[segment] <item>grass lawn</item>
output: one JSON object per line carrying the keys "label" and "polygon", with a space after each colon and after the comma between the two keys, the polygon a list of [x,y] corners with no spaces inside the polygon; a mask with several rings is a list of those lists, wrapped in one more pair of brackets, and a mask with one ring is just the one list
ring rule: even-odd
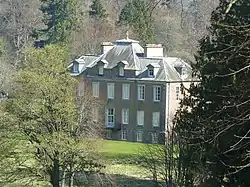
{"label": "grass lawn", "polygon": [[105,173],[113,175],[120,175],[142,179],[148,178],[150,175],[149,171],[148,171],[143,167],[139,164],[141,156],[143,156],[142,150],[152,145],[135,142],[116,141],[110,140],[104,140],[103,143],[101,151],[106,161],[106,167],[104,171]]}
{"label": "grass lawn", "polygon": [[140,156],[140,150],[142,150],[146,145],[146,144],[134,142],[117,141],[109,140],[104,140],[101,151],[104,155],[104,156],[108,158],[121,159],[127,158],[136,157]]}

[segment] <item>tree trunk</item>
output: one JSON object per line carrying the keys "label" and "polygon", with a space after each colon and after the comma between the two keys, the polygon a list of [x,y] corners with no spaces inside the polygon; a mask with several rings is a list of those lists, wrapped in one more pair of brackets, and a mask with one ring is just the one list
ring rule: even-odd
{"label": "tree trunk", "polygon": [[65,184],[66,172],[67,171],[63,170],[63,175],[61,185],[61,187],[64,187]]}
{"label": "tree trunk", "polygon": [[74,177],[75,173],[73,172],[70,177],[69,184],[69,186],[67,187],[73,187],[74,183]]}
{"label": "tree trunk", "polygon": [[58,158],[54,158],[53,165],[52,174],[51,178],[52,184],[53,187],[60,187],[59,184],[59,177],[60,179],[59,174],[59,160]]}

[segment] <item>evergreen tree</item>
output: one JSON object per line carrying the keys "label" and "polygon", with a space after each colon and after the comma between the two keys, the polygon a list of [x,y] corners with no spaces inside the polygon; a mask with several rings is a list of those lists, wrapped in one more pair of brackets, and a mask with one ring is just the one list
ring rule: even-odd
{"label": "evergreen tree", "polygon": [[[250,112],[249,96],[250,92],[250,73],[249,69],[250,53],[250,36],[249,32],[250,26],[250,1],[238,0],[232,3],[227,1],[221,1],[216,10],[212,13],[210,34],[200,41],[200,49],[196,57],[197,64],[193,65],[195,75],[202,81],[198,84],[193,84],[189,90],[189,94],[183,99],[181,109],[177,112],[176,119],[177,131],[182,141],[184,151],[181,156],[184,160],[184,168],[188,170],[187,177],[188,181],[193,181],[199,177],[204,186],[250,186],[248,177],[250,173],[249,164],[249,154],[250,144],[249,140],[250,122],[249,118]],[[185,185],[190,187],[194,184]]]}
{"label": "evergreen tree", "polygon": [[90,5],[91,11],[90,9],[89,14],[92,18],[96,18],[100,19],[105,18],[109,15],[106,12],[106,11],[101,3],[101,1],[99,0],[93,0],[91,7]]}
{"label": "evergreen tree", "polygon": [[77,5],[77,1],[75,0],[41,0],[42,4],[41,9],[44,15],[43,23],[47,26],[47,28],[39,31],[38,34],[39,32],[40,37],[45,36],[47,40],[47,43],[56,43],[60,42],[65,43],[69,42],[71,37],[71,33],[75,26],[77,18],[76,15]]}
{"label": "evergreen tree", "polygon": [[146,43],[152,43],[154,40],[154,27],[152,23],[152,18],[151,14],[150,7],[148,7],[146,1],[140,0],[132,0],[127,3],[122,10],[119,16],[119,22],[122,24],[128,25],[132,27],[135,32],[138,36],[141,41],[145,44]]}

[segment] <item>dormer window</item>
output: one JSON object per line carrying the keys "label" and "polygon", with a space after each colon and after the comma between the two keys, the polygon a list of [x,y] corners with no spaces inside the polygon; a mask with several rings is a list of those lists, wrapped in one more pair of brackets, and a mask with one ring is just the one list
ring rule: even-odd
{"label": "dormer window", "polygon": [[124,70],[126,65],[127,67],[128,63],[128,62],[124,60],[122,61],[120,61],[117,65],[116,67],[118,68],[118,73],[117,71],[118,75],[118,76],[123,77],[125,73]]}
{"label": "dormer window", "polygon": [[79,71],[79,64],[78,63],[74,63],[73,66],[73,73],[78,73]]}
{"label": "dormer window", "polygon": [[104,59],[103,59],[97,62],[98,74],[99,75],[104,75],[104,66],[107,67],[105,65],[109,63]]}
{"label": "dormer window", "polygon": [[149,77],[153,77],[154,75],[154,70],[155,69],[152,68],[148,69],[148,75]]}
{"label": "dormer window", "polygon": [[147,67],[147,69],[148,77],[152,77],[151,78],[156,76],[157,73],[160,67],[161,66],[157,63],[151,63],[145,67]]}
{"label": "dormer window", "polygon": [[98,73],[99,75],[103,75],[104,73],[104,65],[100,64],[98,68]]}
{"label": "dormer window", "polygon": [[124,76],[124,68],[125,67],[121,66],[119,68],[119,76]]}
{"label": "dormer window", "polygon": [[181,76],[184,76],[186,73],[186,67],[183,66],[182,69]]}
{"label": "dormer window", "polygon": [[180,76],[184,76],[186,73],[186,67],[183,65],[179,66],[175,66],[176,71],[178,72]]}

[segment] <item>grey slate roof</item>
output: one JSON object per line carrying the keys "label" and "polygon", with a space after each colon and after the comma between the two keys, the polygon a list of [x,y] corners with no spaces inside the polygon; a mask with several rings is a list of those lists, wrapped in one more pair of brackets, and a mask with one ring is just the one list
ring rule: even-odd
{"label": "grey slate roof", "polygon": [[[145,57],[138,57],[136,53],[144,53],[143,48],[139,45],[138,41],[127,39],[117,40],[113,48],[104,54],[100,56],[83,56],[75,60],[77,62],[83,64],[78,75],[82,73],[87,69],[95,67],[100,60],[104,62],[104,68],[111,69],[117,66],[119,62],[123,61],[125,65],[125,69],[134,70],[136,71],[136,79],[143,80],[165,81],[169,82],[176,81],[192,81],[192,77],[191,75],[192,71],[190,65],[179,58],[173,57],[159,57],[155,58],[153,57],[149,58]],[[148,64],[155,68],[154,69],[155,73],[156,73],[154,77],[148,77],[147,74]],[[175,69],[176,66],[179,67],[181,66],[185,68],[185,75],[181,76]]]}

